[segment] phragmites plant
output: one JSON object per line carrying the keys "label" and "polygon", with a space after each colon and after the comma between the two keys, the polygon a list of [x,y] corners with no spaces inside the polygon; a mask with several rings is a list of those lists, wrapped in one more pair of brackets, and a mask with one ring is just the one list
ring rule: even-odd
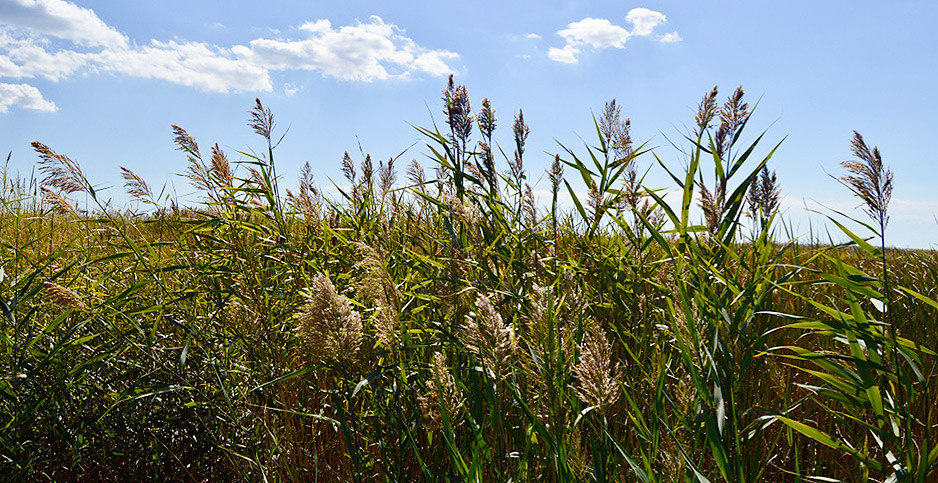
{"label": "phragmites plant", "polygon": [[500,314],[486,295],[480,294],[476,299],[475,312],[471,314],[466,333],[466,338],[469,349],[477,355],[490,375],[497,381],[507,374],[507,365],[515,351],[517,342],[513,328],[505,324]]}
{"label": "phragmites plant", "polygon": [[43,282],[42,286],[46,295],[51,302],[61,307],[81,311],[87,311],[91,309],[84,303],[79,295],[74,291],[68,288],[53,282]]}
{"label": "phragmites plant", "polygon": [[[732,175],[734,159],[732,153],[732,149],[742,128],[751,114],[747,103],[743,101],[744,92],[741,86],[737,88],[722,107],[717,107],[718,88],[715,86],[701,101],[695,118],[697,123],[695,134],[699,142],[716,155],[714,161],[719,164],[715,169],[714,190],[709,189],[701,177],[698,182],[700,189],[699,205],[704,214],[707,228],[712,235],[717,232],[727,210],[728,178]],[[715,136],[704,140],[702,135],[709,132],[714,116],[719,116],[720,124]]]}
{"label": "phragmites plant", "polygon": [[611,149],[616,164],[631,162],[629,156],[632,152],[632,141],[630,131],[632,121],[628,118],[621,120],[621,113],[622,107],[617,102],[615,98],[605,104],[603,112],[599,120],[600,131],[605,139],[607,144]]}
{"label": "phragmites plant", "polygon": [[748,216],[755,220],[764,220],[772,215],[779,205],[781,194],[775,171],[770,171],[767,166],[763,166],[758,177],[754,179],[747,194]]}
{"label": "phragmites plant", "polygon": [[361,259],[354,265],[357,272],[356,298],[362,302],[373,306],[372,317],[376,339],[387,348],[396,347],[399,337],[399,302],[396,288],[392,279],[388,273],[382,255],[375,249],[363,243],[356,242],[355,246]]}
{"label": "phragmites plant", "polygon": [[454,377],[447,366],[445,356],[440,352],[435,352],[432,357],[426,391],[418,396],[421,410],[424,416],[429,422],[426,429],[433,430],[440,430],[444,428],[444,411],[451,426],[455,427],[459,423],[465,404],[465,398],[457,386]]}
{"label": "phragmites plant", "polygon": [[149,204],[154,204],[152,192],[145,180],[126,167],[121,166],[122,177],[125,181],[125,190],[132,199]]}
{"label": "phragmites plant", "polygon": [[512,129],[514,138],[515,148],[512,158],[509,159],[509,175],[514,185],[520,189],[525,178],[525,173],[523,157],[525,149],[525,145],[531,130],[524,120],[523,110],[519,110],[518,115],[515,117]]}
{"label": "phragmites plant", "polygon": [[222,188],[231,187],[233,179],[233,174],[231,170],[230,163],[226,156],[217,143],[212,148],[212,155],[210,165],[210,173],[214,181]]}
{"label": "phragmites plant", "polygon": [[492,138],[496,125],[497,118],[488,98],[482,99],[482,108],[476,116],[480,132],[483,139],[478,142],[478,156],[482,159],[478,164],[478,170],[483,181],[487,184],[488,191],[490,196],[495,196],[498,192],[498,177],[496,171],[493,151],[492,148]]}
{"label": "phragmites plant", "polygon": [[79,164],[67,156],[57,153],[47,146],[37,141],[30,142],[33,148],[40,156],[39,171],[45,175],[42,184],[55,189],[66,195],[77,192],[94,192],[93,188],[82,172]]}
{"label": "phragmites plant", "polygon": [[863,202],[865,212],[876,222],[882,237],[889,220],[888,209],[893,189],[893,172],[884,166],[878,147],[869,148],[861,134],[855,131],[851,144],[851,151],[859,160],[845,160],[840,163],[850,174],[839,179]]}
{"label": "phragmites plant", "polygon": [[584,333],[583,341],[578,347],[580,355],[574,371],[579,384],[578,391],[578,397],[585,403],[596,408],[599,412],[604,413],[617,402],[620,395],[619,385],[621,377],[619,366],[615,359],[612,347],[602,329],[594,327]]}
{"label": "phragmites plant", "polygon": [[461,155],[465,153],[473,127],[473,117],[471,114],[471,106],[469,96],[465,85],[455,85],[453,76],[451,73],[447,87],[444,91],[443,99],[445,108],[444,113],[447,117],[447,123],[450,127],[451,131],[451,141],[456,145],[458,154]]}
{"label": "phragmites plant", "polygon": [[[213,140],[204,153],[185,129],[173,126],[175,146],[187,154],[187,174],[199,195],[176,200],[125,167],[119,171],[132,208],[115,207],[85,177],[77,162],[36,142],[41,179],[13,180],[0,171],[0,480],[99,481],[550,481],[641,482],[880,481],[928,483],[938,475],[936,330],[938,259],[933,250],[905,250],[880,248],[844,228],[850,243],[777,239],[780,191],[769,162],[779,145],[765,149],[762,133],[738,143],[751,116],[741,88],[723,102],[716,89],[707,91],[682,146],[647,148],[631,135],[624,108],[613,100],[594,112],[594,139],[541,155],[521,110],[497,140],[495,111],[487,98],[471,113],[467,89],[450,79],[443,93],[446,120],[417,130],[426,142],[398,187],[397,158],[343,155],[335,195],[319,191],[309,162],[281,200],[273,167],[274,119],[270,109],[252,100],[247,134],[269,149],[224,153]],[[879,152],[856,133],[843,181],[884,233],[894,181]],[[648,178],[672,179],[664,186],[646,187],[642,166],[651,157]],[[747,210],[759,235],[739,235]],[[525,162],[550,164],[537,177],[525,172]],[[709,234],[697,212],[697,199],[708,214]]]}
{"label": "phragmites plant", "polygon": [[361,346],[363,335],[361,315],[354,310],[349,299],[337,293],[336,289],[328,275],[320,272],[313,280],[307,292],[307,302],[296,316],[298,334],[301,340],[304,354],[311,362],[329,361],[340,362],[353,361]]}

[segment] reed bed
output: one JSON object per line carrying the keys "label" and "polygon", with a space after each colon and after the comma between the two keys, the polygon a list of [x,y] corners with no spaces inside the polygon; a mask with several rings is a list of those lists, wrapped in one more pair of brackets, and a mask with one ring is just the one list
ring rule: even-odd
{"label": "reed bed", "polygon": [[[830,216],[848,243],[786,241],[778,215],[779,185],[769,163],[781,143],[767,144],[765,131],[750,136],[750,111],[739,88],[721,105],[716,87],[703,98],[678,160],[633,142],[619,106],[610,101],[595,121],[596,139],[582,146],[560,146],[547,174],[552,196],[548,209],[534,199],[524,148],[530,128],[519,111],[501,143],[501,121],[487,98],[473,114],[467,89],[451,81],[443,92],[443,124],[421,129],[432,167],[413,162],[398,176],[403,160],[344,157],[335,199],[323,196],[308,164],[296,183],[284,183],[273,161],[279,134],[272,113],[256,100],[247,125],[261,138],[262,150],[229,156],[216,145],[205,151],[183,127],[173,126],[174,140],[203,199],[191,207],[160,195],[129,169],[121,169],[136,212],[110,207],[76,161],[36,141],[39,175],[34,181],[4,178],[0,239],[0,478],[11,481],[837,481],[936,481],[938,474],[938,407],[935,403],[938,258],[934,252],[888,249],[888,204],[893,180],[879,152],[856,134],[844,181],[872,216],[862,234],[849,230],[845,215]],[[642,174],[650,165],[668,171],[681,206],[665,204],[662,190],[646,187]],[[564,191],[574,200],[571,211],[557,207]]]}

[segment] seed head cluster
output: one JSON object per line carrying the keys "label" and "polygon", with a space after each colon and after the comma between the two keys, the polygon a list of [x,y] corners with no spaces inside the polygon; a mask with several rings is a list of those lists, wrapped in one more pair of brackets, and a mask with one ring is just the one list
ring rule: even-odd
{"label": "seed head cluster", "polygon": [[320,273],[313,280],[307,295],[307,303],[296,317],[298,334],[302,342],[304,353],[311,361],[331,361],[344,362],[353,360],[360,348],[363,337],[363,328],[360,314],[354,310],[349,299],[337,293],[336,289],[328,275]]}

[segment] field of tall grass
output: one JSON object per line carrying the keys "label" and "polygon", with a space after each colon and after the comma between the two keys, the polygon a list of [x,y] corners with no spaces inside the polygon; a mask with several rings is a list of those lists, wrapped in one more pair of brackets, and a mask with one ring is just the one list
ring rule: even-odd
{"label": "field of tall grass", "polygon": [[[152,192],[146,181],[122,167],[134,211],[114,208],[83,173],[80,162],[36,141],[40,179],[4,178],[0,232],[0,477],[9,481],[729,481],[938,481],[937,253],[888,248],[888,207],[893,179],[880,154],[856,133],[842,179],[871,217],[858,224],[833,211],[828,220],[844,240],[788,241],[778,214],[779,184],[769,166],[779,144],[747,124],[751,113],[740,88],[721,104],[716,88],[705,95],[676,160],[632,141],[620,108],[612,100],[595,120],[595,139],[581,146],[560,146],[547,175],[552,196],[549,208],[534,199],[525,146],[529,130],[520,111],[506,130],[487,99],[473,112],[466,88],[451,81],[443,92],[444,123],[419,129],[432,165],[346,156],[341,161],[346,180],[329,185],[338,196],[323,196],[308,164],[295,184],[285,182],[273,159],[281,133],[259,99],[247,123],[260,139],[259,151],[230,154],[200,145],[181,127],[173,126],[174,138],[203,201],[190,207]],[[650,167],[666,171],[673,185],[646,188],[642,174]],[[679,192],[679,203],[665,203],[664,192]],[[570,196],[572,209],[558,207],[558,197]]]}

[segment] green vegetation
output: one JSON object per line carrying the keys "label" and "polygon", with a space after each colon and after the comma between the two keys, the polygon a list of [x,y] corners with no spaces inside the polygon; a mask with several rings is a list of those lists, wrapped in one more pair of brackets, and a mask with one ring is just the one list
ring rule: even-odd
{"label": "green vegetation", "polygon": [[[397,180],[398,161],[342,160],[346,180],[334,201],[320,195],[307,164],[295,192],[282,188],[273,160],[278,137],[272,115],[257,101],[248,124],[265,142],[261,155],[242,151],[233,162],[216,145],[206,154],[184,129],[174,126],[175,142],[189,161],[189,175],[205,203],[188,209],[153,193],[146,182],[125,168],[126,191],[144,209],[140,214],[112,210],[75,161],[36,142],[42,181],[4,180],[0,242],[0,478],[18,481],[234,481],[831,481],[934,481],[938,474],[938,429],[936,333],[938,257],[934,251],[885,250],[892,175],[858,134],[844,184],[858,194],[874,220],[867,235],[849,231],[841,214],[830,219],[851,243],[779,242],[778,183],[767,165],[778,146],[748,132],[749,111],[740,88],[720,107],[716,89],[706,95],[677,161],[633,142],[614,101],[597,118],[595,145],[562,146],[549,171],[552,207],[546,212],[536,203],[525,166],[527,127],[519,111],[508,148],[495,142],[496,115],[487,99],[473,116],[466,88],[451,82],[444,92],[445,127],[419,128],[436,169],[431,179],[416,162]],[[641,174],[649,166],[667,170],[682,201],[667,205],[662,190],[646,189]],[[589,193],[580,196],[564,177],[581,180]],[[565,192],[574,200],[569,213],[557,207]],[[88,210],[77,210],[68,199],[87,198]]]}

